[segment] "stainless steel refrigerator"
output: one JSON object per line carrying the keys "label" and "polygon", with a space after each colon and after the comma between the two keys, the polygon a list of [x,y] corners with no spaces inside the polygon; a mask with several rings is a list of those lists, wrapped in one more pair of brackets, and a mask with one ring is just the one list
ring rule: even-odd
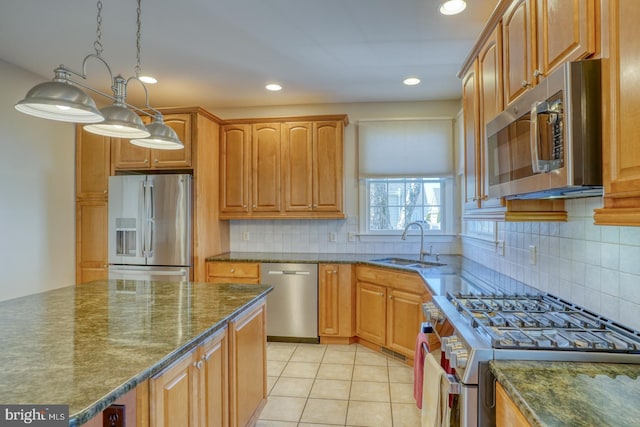
{"label": "stainless steel refrigerator", "polygon": [[189,280],[192,265],[191,246],[191,176],[186,174],[168,174],[164,175],[133,175],[113,176],[109,177],[108,230],[109,279],[165,280],[176,281]]}

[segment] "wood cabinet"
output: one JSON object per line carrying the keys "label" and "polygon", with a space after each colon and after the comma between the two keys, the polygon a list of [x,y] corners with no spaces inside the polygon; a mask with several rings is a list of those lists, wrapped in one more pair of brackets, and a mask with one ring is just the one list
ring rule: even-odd
{"label": "wood cabinet", "polygon": [[321,263],[318,267],[318,286],[319,310],[318,327],[321,343],[333,344],[340,343],[350,343],[356,334],[355,321],[355,303],[356,299],[354,277],[353,278],[354,268],[349,264],[325,264]]}
{"label": "wood cabinet", "polygon": [[108,178],[110,174],[110,156],[112,139],[83,131],[79,125],[76,130],[76,272],[76,284],[97,280],[106,279],[108,274],[107,267],[108,263],[107,246],[107,218]]}
{"label": "wood cabinet", "polygon": [[176,426],[195,427],[228,426],[228,363],[226,329],[217,333],[191,352],[180,359],[150,380],[150,425],[155,427]]}
{"label": "wood cabinet", "polygon": [[220,216],[225,219],[265,219],[316,218],[344,218],[343,207],[343,129],[347,121],[346,116],[313,116],[307,117],[253,120],[247,119],[224,125],[221,129],[220,164]]}
{"label": "wood cabinet", "polygon": [[260,283],[260,264],[253,262],[241,262],[219,261],[208,261],[206,264],[206,281],[209,283],[233,283],[256,284]]}
{"label": "wood cabinet", "polygon": [[472,66],[463,78],[462,85],[463,107],[464,137],[464,205],[465,211],[480,208],[480,184],[482,180],[478,178],[482,170],[479,164],[480,156],[480,140],[478,94],[477,82],[478,68],[478,62],[475,60]]}
{"label": "wood cabinet", "polygon": [[242,427],[254,424],[260,412],[266,403],[267,390],[266,365],[266,305],[262,303],[230,324],[229,331],[230,358],[229,363],[230,399],[230,427]]}
{"label": "wood cabinet", "polygon": [[[427,290],[422,278],[416,273],[411,273],[382,268],[363,266],[357,266],[356,271],[356,331],[358,337],[376,345],[381,346],[403,355],[411,361],[414,357],[416,337],[419,331],[420,324],[425,320],[422,310],[422,303],[431,300],[431,295]],[[434,342],[430,342],[430,348],[438,348],[437,338],[433,337]]]}
{"label": "wood cabinet", "polygon": [[[127,140],[118,140],[114,145],[114,156],[113,161],[115,170],[138,170],[143,169],[147,170],[162,169],[192,169],[192,114],[182,113],[164,115],[164,123],[175,131],[179,138],[184,143],[184,149],[174,150],[160,150],[141,147],[132,144]],[[144,122],[149,122],[150,118],[144,116]]]}
{"label": "wood cabinet", "polygon": [[577,1],[557,0],[515,0],[502,18],[502,24],[504,55],[504,81],[505,103],[507,105],[550,73],[565,62],[585,58],[597,53],[596,34],[599,25],[596,10],[596,1],[592,0]]}
{"label": "wood cabinet", "polygon": [[604,50],[608,52],[603,62],[602,78],[603,86],[603,165],[604,207],[595,211],[595,223],[601,225],[640,226],[640,152],[637,141],[640,134],[640,123],[637,119],[637,113],[640,102],[638,98],[640,87],[640,77],[636,71],[640,58],[640,28],[638,24],[640,17],[640,9],[637,2],[630,0],[610,0],[603,14],[603,23],[608,43]]}
{"label": "wood cabinet", "polygon": [[526,419],[522,413],[507,394],[506,392],[500,383],[496,382],[495,398],[496,400],[495,404],[496,410],[496,427],[530,427],[530,423]]}
{"label": "wood cabinet", "polygon": [[283,176],[285,200],[285,212],[289,213],[304,212],[312,212],[319,216],[329,213],[342,213],[343,194],[343,122],[337,121],[323,121],[321,122],[292,122],[284,124],[283,140],[284,172]]}

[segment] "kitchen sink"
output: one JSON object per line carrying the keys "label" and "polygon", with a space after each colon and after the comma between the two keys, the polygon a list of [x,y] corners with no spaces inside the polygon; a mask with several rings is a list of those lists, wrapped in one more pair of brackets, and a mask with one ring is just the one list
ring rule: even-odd
{"label": "kitchen sink", "polygon": [[419,268],[430,268],[442,266],[447,265],[442,263],[425,261],[420,261],[402,258],[392,257],[388,257],[390,258],[385,258],[372,260],[372,262],[375,262],[383,264],[394,265],[406,267]]}

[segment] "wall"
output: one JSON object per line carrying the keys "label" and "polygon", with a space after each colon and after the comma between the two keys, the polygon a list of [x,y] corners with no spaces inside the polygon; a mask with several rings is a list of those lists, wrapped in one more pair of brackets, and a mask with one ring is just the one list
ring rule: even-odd
{"label": "wall", "polygon": [[[344,161],[345,181],[345,211],[347,216],[345,220],[262,220],[231,221],[231,251],[249,251],[355,253],[418,253],[419,239],[403,241],[398,237],[392,238],[368,238],[364,241],[358,238],[354,241],[347,240],[349,233],[358,233],[357,124],[358,120],[367,119],[434,117],[456,117],[460,109],[460,101],[389,103],[366,103],[268,107],[229,109],[211,108],[212,112],[223,119],[331,114],[348,114],[350,123],[345,129],[345,157]],[[434,251],[445,254],[459,253],[458,240],[454,238],[452,242],[448,239],[437,239],[442,241],[434,243]],[[329,241],[329,232],[336,232],[337,242]],[[249,240],[242,240],[248,234]]]}
{"label": "wall", "polygon": [[[640,227],[593,226],[593,209],[602,207],[602,198],[585,198],[565,202],[570,219],[565,223],[478,223],[468,224],[469,234],[483,234],[489,241],[463,238],[463,255],[488,267],[530,285],[587,308],[640,331],[640,231]],[[505,243],[504,256],[497,252],[491,234]],[[535,264],[531,264],[530,245],[537,247]]]}
{"label": "wall", "polygon": [[75,168],[74,151],[74,125],[36,118],[18,112],[13,106],[18,100],[22,99],[30,88],[45,80],[0,59],[0,182],[0,272],[0,300],[8,299],[74,284],[75,243],[74,172]]}

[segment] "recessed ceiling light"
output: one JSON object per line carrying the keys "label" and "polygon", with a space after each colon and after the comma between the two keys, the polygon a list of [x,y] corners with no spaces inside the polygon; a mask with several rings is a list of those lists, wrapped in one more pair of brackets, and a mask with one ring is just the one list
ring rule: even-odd
{"label": "recessed ceiling light", "polygon": [[280,91],[282,88],[282,86],[276,83],[270,83],[265,86],[266,89],[270,91]]}
{"label": "recessed ceiling light", "polygon": [[462,12],[466,7],[466,2],[463,0],[448,0],[441,4],[439,10],[441,14],[446,15],[454,15]]}
{"label": "recessed ceiling light", "polygon": [[402,82],[406,85],[412,86],[418,84],[422,81],[418,78],[414,77],[410,77],[408,78],[407,78]]}
{"label": "recessed ceiling light", "polygon": [[144,83],[151,84],[155,84],[157,83],[157,79],[153,78],[155,77],[147,76],[139,76],[138,79]]}

